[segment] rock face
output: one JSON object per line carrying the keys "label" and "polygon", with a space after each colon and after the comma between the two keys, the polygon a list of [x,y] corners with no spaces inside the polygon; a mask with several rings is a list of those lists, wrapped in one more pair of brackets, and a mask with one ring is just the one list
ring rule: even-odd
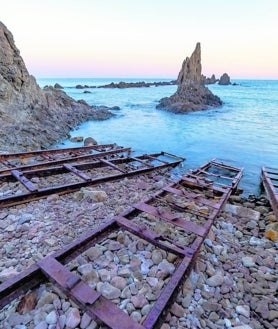
{"label": "rock face", "polygon": [[208,109],[210,107],[216,107],[222,105],[222,102],[219,97],[214,95],[209,89],[204,86],[203,81],[203,77],[201,73],[201,50],[200,43],[197,43],[196,47],[190,58],[186,58],[182,65],[181,71],[179,73],[177,81],[178,87],[177,92],[171,96],[161,99],[157,107],[159,109],[163,109],[175,113],[185,113],[191,111]]}
{"label": "rock face", "polygon": [[96,107],[91,107],[83,101],[75,101],[59,89],[51,87],[46,87],[42,90],[38,85],[34,77],[29,74],[19,51],[15,45],[13,37],[11,33],[4,24],[0,22],[0,124],[0,151],[23,151],[27,149],[36,149],[48,146],[64,138],[73,127],[86,120],[93,119],[104,119],[113,115],[103,108],[100,112]]}
{"label": "rock face", "polygon": [[229,75],[226,73],[225,73],[220,77],[219,84],[220,85],[229,85],[231,84]]}
{"label": "rock face", "polygon": [[190,58],[188,57],[183,61],[181,70],[180,71],[178,75],[177,82],[178,86],[179,85],[189,80],[197,83],[201,81],[201,73],[202,69],[201,64],[201,48],[200,43],[197,43],[196,47]]}

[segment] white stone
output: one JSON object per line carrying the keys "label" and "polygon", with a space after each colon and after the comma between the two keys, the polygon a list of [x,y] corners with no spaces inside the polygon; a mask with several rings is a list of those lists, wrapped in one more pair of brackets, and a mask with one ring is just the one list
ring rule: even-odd
{"label": "white stone", "polygon": [[236,307],[236,311],[237,313],[242,315],[246,317],[247,318],[251,317],[250,316],[250,307],[247,305],[239,305],[237,306]]}
{"label": "white stone", "polygon": [[55,311],[54,310],[52,311],[47,315],[45,319],[46,323],[50,325],[52,324],[56,324],[57,322],[57,316]]}

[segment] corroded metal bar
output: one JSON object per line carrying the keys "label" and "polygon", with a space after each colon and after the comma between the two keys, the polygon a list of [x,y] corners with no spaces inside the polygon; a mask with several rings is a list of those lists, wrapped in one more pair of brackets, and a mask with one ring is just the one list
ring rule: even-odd
{"label": "corroded metal bar", "polygon": [[116,329],[143,329],[144,327],[140,325],[130,318],[124,311],[120,310],[117,306],[90,287],[78,276],[72,273],[58,262],[55,258],[49,256],[38,262],[38,265],[46,276],[53,282],[69,297],[73,300],[89,315],[93,318],[97,317],[100,320],[111,328]]}
{"label": "corroded metal bar", "polygon": [[274,180],[277,180],[270,177],[270,174],[278,177],[278,172],[274,172],[272,168],[270,172],[266,167],[262,167],[262,169],[261,176],[263,185],[271,205],[277,220],[278,220],[278,191],[275,189],[277,188],[275,185]]}
{"label": "corroded metal bar", "polygon": [[[142,225],[142,227],[139,226],[122,216],[117,216],[116,219],[118,225],[124,228],[128,231],[140,237],[158,247],[165,250],[181,255],[189,255],[193,253],[193,252],[189,247],[185,246],[178,245],[176,242],[166,238],[162,235],[155,232]],[[166,243],[162,242],[166,240]],[[168,245],[170,241],[171,245]]]}
{"label": "corroded metal bar", "polygon": [[32,182],[25,177],[22,172],[20,172],[17,170],[11,170],[11,174],[23,185],[31,192],[37,191],[38,189],[38,188],[34,186]]}
{"label": "corroded metal bar", "polygon": [[156,327],[160,327],[160,325],[166,315],[162,316],[163,312],[165,313],[170,302],[174,297],[177,292],[177,287],[186,279],[185,275],[189,272],[190,268],[192,265],[192,257],[184,257],[183,259],[165,287],[144,321],[143,324],[144,328],[149,329]]}
{"label": "corroded metal bar", "polygon": [[121,169],[121,168],[114,164],[110,161],[104,159],[100,159],[101,162],[108,166],[113,168],[114,169],[119,171],[123,173],[126,173],[126,170]]}
{"label": "corroded metal bar", "polygon": [[191,232],[198,235],[203,235],[205,231],[203,227],[192,222],[184,219],[179,215],[174,214],[174,215],[166,211],[160,212],[158,208],[147,204],[142,202],[140,202],[136,204],[135,203],[134,207],[142,211],[150,214],[156,217],[158,217],[166,221],[171,223],[176,226],[180,227],[189,232]]}
{"label": "corroded metal bar", "polygon": [[67,164],[62,165],[68,170],[76,175],[86,181],[89,181],[91,178],[87,175],[81,171],[71,165],[67,163]]}
{"label": "corroded metal bar", "polygon": [[[20,194],[10,196],[2,197],[0,199],[0,209],[6,207],[22,203],[28,202],[32,200],[36,200],[54,193],[59,194],[64,194],[76,191],[83,187],[90,185],[94,185],[103,183],[109,181],[117,180],[126,177],[130,177],[138,175],[152,171],[156,169],[161,169],[167,167],[173,167],[177,165],[182,162],[181,158],[177,157],[177,160],[164,164],[158,165],[151,167],[142,167],[138,169],[132,169],[128,172],[122,172],[118,174],[108,174],[104,176],[97,178],[92,178],[86,181],[70,183],[60,185],[51,187],[43,188],[39,188],[35,191],[29,193],[27,192]],[[23,174],[27,175],[51,175],[51,173],[63,173],[69,171],[63,166],[58,167],[54,167],[27,172],[23,172]],[[83,169],[96,168],[102,166],[106,166],[104,162],[99,161],[97,162],[76,165],[75,167]],[[127,164],[134,161],[128,157],[127,158],[117,159],[109,161],[117,164],[118,163],[125,163]],[[140,158],[144,158],[145,156],[140,156]]]}
{"label": "corroded metal bar", "polygon": [[0,178],[9,175],[10,173],[11,168],[16,168],[20,170],[25,172],[26,171],[37,170],[66,163],[75,162],[79,162],[87,160],[92,160],[97,159],[108,156],[111,157],[114,155],[122,156],[120,155],[125,153],[129,154],[132,150],[129,148],[119,148],[117,149],[113,149],[108,151],[104,151],[97,153],[74,156],[73,157],[71,153],[69,153],[69,157],[61,159],[52,160],[51,161],[49,156],[48,158],[46,155],[41,156],[43,157],[48,161],[44,161],[33,164],[15,166],[11,164],[6,161],[2,161],[3,165],[5,163],[6,167],[9,167],[0,169]]}
{"label": "corroded metal bar", "polygon": [[26,152],[12,153],[4,153],[0,154],[0,161],[8,159],[13,159],[20,158],[24,159],[28,157],[33,157],[37,156],[50,155],[60,154],[67,153],[73,153],[83,151],[81,152],[95,150],[99,150],[108,148],[111,149],[115,147],[115,144],[102,144],[100,145],[95,145],[78,147],[68,148],[59,148],[55,149],[39,150]]}

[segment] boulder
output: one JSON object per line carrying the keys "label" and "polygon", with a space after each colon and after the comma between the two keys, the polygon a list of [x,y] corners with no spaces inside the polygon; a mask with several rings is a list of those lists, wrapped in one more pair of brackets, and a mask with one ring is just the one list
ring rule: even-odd
{"label": "boulder", "polygon": [[224,73],[220,78],[219,82],[217,83],[220,85],[229,85],[231,84],[229,75],[226,73]]}
{"label": "boulder", "polygon": [[86,102],[82,102],[76,101],[70,97],[62,89],[48,86],[42,89],[39,87],[34,77],[30,75],[20,54],[20,52],[15,45],[13,37],[11,33],[4,24],[0,22],[0,126],[0,152],[15,152],[45,148],[55,143],[68,136],[69,131],[79,124],[87,120],[108,118],[114,115],[110,112],[103,109],[101,114],[99,114],[98,108],[89,106]]}

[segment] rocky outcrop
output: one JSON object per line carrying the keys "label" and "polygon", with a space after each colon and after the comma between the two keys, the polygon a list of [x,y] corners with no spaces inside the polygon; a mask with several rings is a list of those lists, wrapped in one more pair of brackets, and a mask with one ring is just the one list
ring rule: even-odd
{"label": "rocky outcrop", "polygon": [[77,125],[82,122],[91,119],[104,119],[113,115],[108,111],[104,109],[100,111],[95,107],[90,107],[85,101],[75,101],[60,89],[51,87],[40,88],[36,82],[35,78],[29,74],[19,51],[15,45],[13,36],[3,23],[0,22],[0,127],[0,151],[23,151],[27,149],[36,149],[49,146],[67,136],[68,132]]}
{"label": "rocky outcrop", "polygon": [[214,74],[212,74],[212,76],[210,78],[202,75],[202,83],[205,84],[214,84],[220,80],[218,78],[217,80]]}
{"label": "rocky outcrop", "polygon": [[187,81],[190,81],[200,83],[201,81],[201,73],[202,69],[201,62],[201,48],[200,43],[197,43],[196,47],[190,58],[188,57],[183,61],[181,70],[180,71],[178,75],[177,82],[178,85],[180,85]]}
{"label": "rocky outcrop", "polygon": [[117,88],[119,89],[132,88],[150,87],[153,86],[157,87],[160,86],[172,85],[176,84],[176,81],[168,81],[148,82],[143,81],[135,82],[127,82],[121,81],[117,83],[113,82],[109,83],[109,84],[97,86],[79,85],[76,86],[77,89],[94,88],[112,88],[110,89]]}
{"label": "rocky outcrop", "polygon": [[190,58],[186,58],[183,63],[177,79],[178,88],[175,94],[172,95],[172,96],[161,99],[157,107],[159,109],[163,109],[175,113],[185,113],[190,111],[203,110],[207,109],[210,107],[216,107],[222,105],[222,102],[219,97],[213,94],[209,89],[204,86],[204,79],[201,73],[201,50],[200,43],[197,43],[196,47]]}
{"label": "rocky outcrop", "polygon": [[231,83],[229,75],[226,73],[224,73],[220,78],[219,83],[217,84],[222,85],[230,85]]}

